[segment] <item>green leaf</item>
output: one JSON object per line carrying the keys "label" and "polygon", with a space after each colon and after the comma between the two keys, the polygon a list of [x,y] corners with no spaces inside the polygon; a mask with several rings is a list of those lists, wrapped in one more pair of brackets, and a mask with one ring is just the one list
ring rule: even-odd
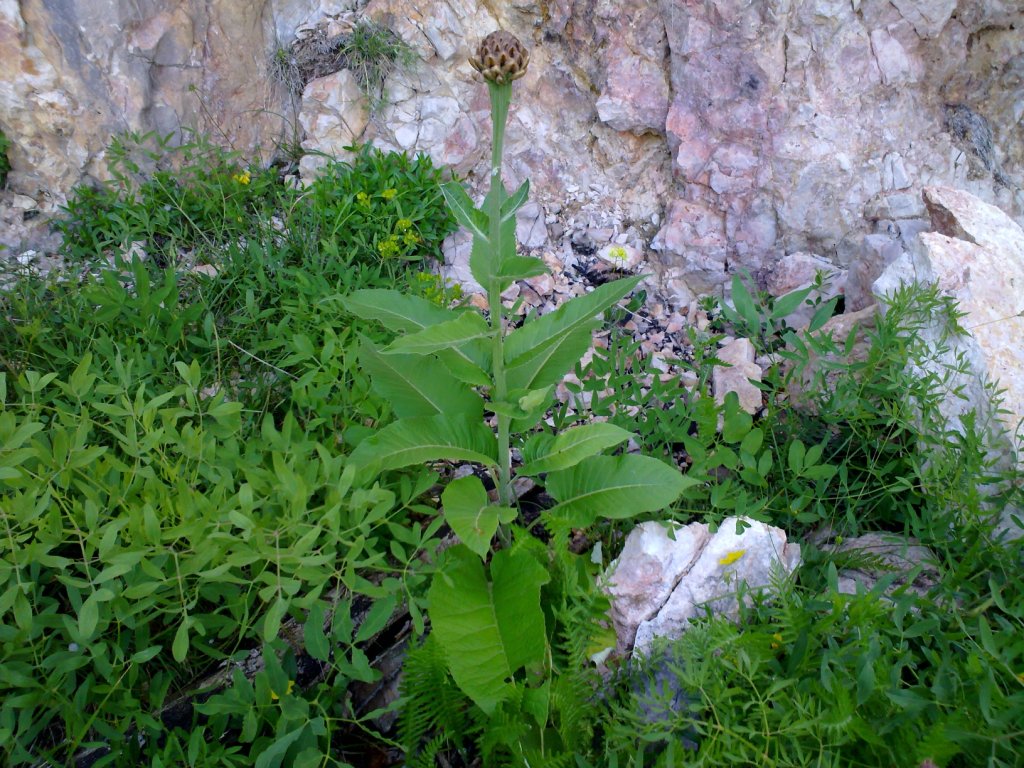
{"label": "green leaf", "polygon": [[421,355],[430,354],[439,350],[456,348],[476,339],[491,338],[493,331],[485,319],[474,312],[466,312],[451,320],[431,326],[420,331],[399,338],[386,349],[384,353],[407,353]]}
{"label": "green leaf", "polygon": [[455,319],[459,314],[420,297],[403,294],[395,290],[377,289],[364,289],[356,291],[341,299],[341,303],[349,313],[364,319],[377,321],[395,333],[414,333],[429,327]]}
{"label": "green leaf", "polygon": [[307,723],[302,723],[298,727],[278,738],[271,744],[260,752],[255,761],[254,768],[278,768],[281,764],[291,746],[300,738],[307,727]]}
{"label": "green leaf", "polygon": [[549,474],[546,483],[547,492],[559,502],[550,512],[565,517],[574,527],[586,527],[600,517],[614,519],[628,518],[641,513],[660,510],[670,505],[686,488],[696,485],[699,481],[684,475],[677,470],[654,458],[635,455],[615,456],[591,456],[569,469]]}
{"label": "green leaf", "polygon": [[775,300],[771,314],[771,320],[780,320],[786,317],[800,307],[810,294],[812,289],[809,287],[791,292],[780,297]]}
{"label": "green leaf", "polygon": [[277,638],[282,620],[287,610],[288,602],[284,597],[277,597],[264,616],[263,635],[264,642],[271,642]]}
{"label": "green leaf", "polygon": [[360,443],[351,455],[350,462],[361,468],[371,468],[377,473],[387,470],[444,459],[470,461],[492,466],[496,463],[497,452],[496,439],[492,431],[483,423],[463,416],[452,417],[441,414],[436,416],[407,419],[392,423]]}
{"label": "green leaf", "polygon": [[303,629],[304,644],[307,652],[315,659],[326,662],[330,659],[330,643],[324,631],[324,609],[322,603],[318,602],[310,608]]}
{"label": "green leaf", "polygon": [[468,548],[482,558],[486,558],[490,548],[491,541],[497,529],[499,522],[509,522],[516,517],[516,510],[490,505],[486,490],[478,477],[472,475],[451,481],[442,494],[442,502],[445,519],[454,532]]}
{"label": "green leaf", "polygon": [[570,300],[553,312],[525,324],[508,335],[505,341],[505,354],[507,383],[510,388],[534,389],[557,383],[569,368],[578,361],[589,346],[591,332],[598,324],[598,316],[619,301],[637,285],[642,277],[637,276],[614,281],[601,286],[589,294]]}
{"label": "green leaf", "polygon": [[813,333],[819,330],[834,314],[836,305],[838,301],[838,297],[834,297],[817,308],[807,328],[807,333]]}
{"label": "green leaf", "polygon": [[366,615],[356,634],[354,642],[360,642],[370,639],[384,628],[394,613],[397,602],[397,598],[393,594],[376,600]]}
{"label": "green leaf", "polygon": [[485,241],[489,240],[489,218],[486,212],[476,208],[462,184],[456,181],[450,181],[441,185],[441,190],[448,205],[459,224],[465,227],[474,237]]}
{"label": "green leaf", "polygon": [[540,587],[550,580],[547,571],[526,552],[504,550],[496,553],[492,561],[490,581],[480,559],[466,547],[458,546],[448,551],[449,566],[434,576],[429,595],[429,611],[434,635],[445,652],[452,675],[459,687],[488,715],[492,714],[499,703],[509,697],[514,685],[512,678],[520,668],[543,663],[547,648],[544,617],[540,602]]}
{"label": "green leaf", "polygon": [[79,634],[83,640],[88,640],[94,632],[97,626],[99,618],[99,600],[95,591],[84,601],[79,612],[78,621]]}
{"label": "green leaf", "polygon": [[404,419],[447,413],[452,416],[462,415],[475,419],[481,419],[483,412],[483,398],[451,374],[443,364],[435,358],[412,355],[383,354],[368,340],[364,340],[360,352],[359,360],[370,376],[372,387],[390,402],[399,418]]}
{"label": "green leaf", "polygon": [[801,474],[804,464],[806,449],[803,443],[799,439],[795,439],[790,444],[788,451],[787,461],[789,469],[792,473],[797,475]]}
{"label": "green leaf", "polygon": [[530,184],[529,179],[526,179],[515,192],[502,203],[500,207],[500,214],[503,221],[513,219],[518,211],[525,203],[528,197]]}
{"label": "green leaf", "polygon": [[575,427],[562,431],[554,439],[542,440],[547,435],[534,435],[523,448],[523,455],[527,463],[518,469],[518,474],[533,475],[567,469],[575,465],[584,459],[628,440],[633,435],[629,431],[609,423],[594,423]]}
{"label": "green leaf", "polygon": [[496,276],[507,281],[513,281],[522,280],[549,272],[547,265],[542,260],[535,257],[521,256],[513,256],[502,260]]}
{"label": "green leaf", "polygon": [[758,331],[761,325],[760,316],[752,297],[739,275],[734,275],[732,283],[732,297],[736,312],[748,326],[747,331]]}
{"label": "green leaf", "polygon": [[184,661],[187,655],[189,646],[189,633],[188,635],[189,624],[188,617],[184,616],[175,634],[172,644],[172,657],[176,662],[181,663]]}

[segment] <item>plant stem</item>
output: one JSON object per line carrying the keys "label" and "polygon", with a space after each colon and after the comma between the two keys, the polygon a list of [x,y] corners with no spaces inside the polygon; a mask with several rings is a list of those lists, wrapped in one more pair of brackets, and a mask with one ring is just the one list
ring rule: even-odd
{"label": "plant stem", "polygon": [[[501,85],[488,81],[491,104],[492,122],[492,153],[490,177],[490,188],[487,196],[492,254],[496,268],[500,263],[503,251],[501,240],[501,206],[507,196],[501,178],[504,134],[511,94],[511,82]],[[503,345],[504,335],[504,308],[501,301],[501,280],[493,276],[488,287],[488,299],[493,337],[492,367],[494,378],[494,400],[504,402],[507,396],[507,383],[505,378]],[[498,464],[496,481],[498,496],[498,503],[502,506],[510,506],[512,502],[510,434],[510,417],[499,413],[497,417],[498,427]]]}

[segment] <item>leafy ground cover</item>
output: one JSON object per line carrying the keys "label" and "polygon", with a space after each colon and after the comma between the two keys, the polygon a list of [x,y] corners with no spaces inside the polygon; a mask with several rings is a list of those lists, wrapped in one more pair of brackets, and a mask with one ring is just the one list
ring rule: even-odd
{"label": "leafy ground cover", "polygon": [[[421,766],[1016,765],[1024,735],[1024,611],[1020,545],[993,542],[991,518],[1009,504],[1021,505],[1020,478],[984,450],[981,424],[953,433],[936,416],[951,378],[910,376],[906,365],[935,354],[919,335],[927,318],[956,312],[932,291],[907,287],[869,333],[863,360],[847,358],[855,340],[794,333],[780,320],[801,295],[771,302],[737,281],[710,334],[691,334],[692,367],[702,383],[710,373],[718,333],[741,331],[780,360],[764,381],[765,411],[756,418],[653,376],[614,323],[633,285],[613,284],[552,320],[523,324],[450,306],[455,294],[421,269],[456,223],[443,198],[507,260],[500,281],[533,267],[510,252],[500,224],[517,199],[501,190],[477,211],[425,161],[366,151],[301,192],[198,139],[180,149],[125,140],[114,147],[115,181],[75,196],[62,227],[69,270],[58,278],[23,275],[0,299],[0,750],[7,765],[68,765],[92,747],[96,765]],[[883,529],[913,536],[934,551],[936,578],[924,595],[899,586],[893,573],[859,595],[838,594],[838,573],[851,565],[878,565],[804,544],[805,565],[766,598],[754,595],[738,623],[709,618],[647,659],[596,665],[591,658],[612,644],[599,578],[637,520],[718,521],[738,512],[783,527],[797,540],[828,527],[837,538]],[[453,480],[428,451],[398,460],[390,450],[432,414],[401,386],[417,370],[443,377],[446,408],[479,420],[481,465],[497,466],[504,455],[484,415],[525,461],[495,474],[497,505],[477,477]],[[353,704],[353,684],[376,682],[367,644],[396,611],[407,612],[412,632],[394,728]],[[640,459],[651,474],[688,472],[657,505],[607,512],[572,505],[582,489]],[[581,353],[598,317],[608,309],[613,343],[575,373],[592,396],[588,411],[569,411],[536,395]],[[514,472],[546,484],[557,507],[528,522],[501,489]],[[217,673],[231,684],[204,692],[177,721],[160,716],[167,706]],[[807,408],[781,397],[788,379],[809,372],[812,359],[833,361],[811,374]],[[438,363],[477,342],[468,364]],[[438,552],[450,529],[467,545]],[[487,674],[489,659],[506,664],[499,680]],[[466,605],[493,616],[465,621]],[[247,676],[254,652],[265,665]],[[623,454],[630,435],[641,455]]]}

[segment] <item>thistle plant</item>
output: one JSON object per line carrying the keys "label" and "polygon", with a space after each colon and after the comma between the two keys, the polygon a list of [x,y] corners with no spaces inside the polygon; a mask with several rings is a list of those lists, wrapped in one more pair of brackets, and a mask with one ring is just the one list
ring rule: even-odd
{"label": "thistle plant", "polygon": [[[471,308],[445,309],[421,298],[384,290],[357,291],[346,298],[345,307],[356,316],[377,320],[401,336],[384,350],[366,341],[360,356],[376,390],[391,402],[398,419],[358,445],[350,457],[351,470],[366,483],[386,470],[437,460],[469,461],[485,466],[494,480],[497,504],[491,504],[482,481],[473,474],[450,482],[441,495],[445,520],[463,543],[451,549],[430,591],[430,616],[434,635],[444,647],[456,682],[489,716],[502,701],[524,701],[515,675],[520,669],[541,669],[550,657],[539,590],[548,580],[547,566],[521,547],[498,551],[485,569],[496,532],[504,545],[510,542],[517,513],[512,487],[512,447],[519,447],[524,460],[517,473],[544,480],[557,505],[546,513],[568,526],[587,527],[601,518],[623,518],[668,506],[693,480],[650,456],[600,454],[626,442],[632,433],[607,423],[581,425],[553,434],[536,429],[553,401],[553,388],[586,352],[603,313],[636,288],[639,276],[605,284],[547,314],[511,328],[500,295],[514,282],[546,272],[543,260],[516,254],[515,215],[528,198],[528,179],[510,196],[501,179],[503,147],[513,81],[524,75],[530,57],[516,37],[500,31],[485,38],[471,64],[483,75],[490,93],[494,137],[488,191],[478,208],[459,182],[448,182],[441,189],[457,221],[473,234],[470,271],[487,293],[489,310],[486,316]],[[485,412],[494,415],[496,433],[484,418]]]}

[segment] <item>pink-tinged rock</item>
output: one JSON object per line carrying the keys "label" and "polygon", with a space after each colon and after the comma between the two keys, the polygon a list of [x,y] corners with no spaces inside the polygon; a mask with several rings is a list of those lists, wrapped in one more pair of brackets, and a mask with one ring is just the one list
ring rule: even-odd
{"label": "pink-tinged rock", "polygon": [[892,37],[888,30],[878,29],[871,32],[871,47],[881,74],[883,84],[889,86],[914,81],[913,72],[911,63],[904,48],[896,38]]}
{"label": "pink-tinged rock", "polygon": [[698,523],[682,526],[670,523],[664,524],[652,521],[640,524],[629,534],[622,552],[609,568],[607,590],[612,602],[611,615],[618,640],[619,653],[627,653],[632,647],[637,628],[641,623],[652,618],[665,603],[675,587],[697,559],[710,537],[706,525]]}
{"label": "pink-tinged rock", "polygon": [[516,239],[524,248],[531,249],[542,247],[548,244],[548,231],[545,222],[545,215],[542,207],[537,202],[527,202],[516,214]]}
{"label": "pink-tinged rock", "polygon": [[326,161],[320,153],[342,160],[350,158],[350,153],[344,148],[353,145],[362,134],[369,121],[369,112],[365,97],[361,92],[353,75],[347,69],[311,81],[304,90],[299,119],[306,135],[301,147],[311,154],[304,156],[301,168],[304,181],[310,181]]}
{"label": "pink-tinged rock", "polygon": [[715,149],[715,144],[700,117],[688,104],[680,100],[676,100],[670,106],[666,120],[666,131],[671,145],[675,145],[675,162],[685,180],[694,181],[700,177]]}
{"label": "pink-tinged rock", "polygon": [[690,289],[700,293],[710,293],[723,285],[727,278],[725,267],[727,244],[723,214],[703,204],[676,199],[670,206],[663,226],[652,241],[651,248],[663,254],[662,261],[675,265],[679,271],[676,275],[685,279]]}
{"label": "pink-tinged rock", "polygon": [[615,130],[641,134],[649,132],[660,133],[664,131],[669,105],[669,85],[664,67],[658,62],[635,55],[627,55],[620,57],[609,57],[612,61],[608,68],[606,85],[595,104],[600,119]]}
{"label": "pink-tinged rock", "polygon": [[614,565],[612,577],[630,585],[628,590],[611,591],[613,623],[616,627],[620,650],[631,648],[634,652],[647,653],[656,637],[675,639],[685,632],[692,620],[710,613],[736,619],[739,607],[736,593],[742,581],[749,590],[767,589],[774,577],[790,575],[800,564],[800,545],[787,543],[786,532],[757,521],[742,519],[748,526],[738,534],[736,528],[741,518],[730,517],[712,535],[705,524],[695,523],[676,531],[676,543],[650,529],[658,523],[646,523],[629,535],[626,548]]}
{"label": "pink-tinged rock", "polygon": [[924,188],[923,197],[934,231],[947,236],[967,241],[1003,254],[1014,264],[1024,261],[1024,230],[997,207],[982,201],[970,193],[955,188],[934,186]]}
{"label": "pink-tinged rock", "polygon": [[745,411],[752,414],[759,410],[763,403],[762,391],[751,380],[759,382],[762,377],[762,370],[754,361],[754,349],[749,339],[737,339],[719,349],[716,356],[729,366],[716,365],[712,370],[712,389],[716,401],[720,406],[729,392],[736,392],[740,407]]}
{"label": "pink-tinged rock", "polygon": [[928,39],[937,37],[942,31],[957,7],[957,0],[890,0],[904,18],[912,24],[920,37]]}

